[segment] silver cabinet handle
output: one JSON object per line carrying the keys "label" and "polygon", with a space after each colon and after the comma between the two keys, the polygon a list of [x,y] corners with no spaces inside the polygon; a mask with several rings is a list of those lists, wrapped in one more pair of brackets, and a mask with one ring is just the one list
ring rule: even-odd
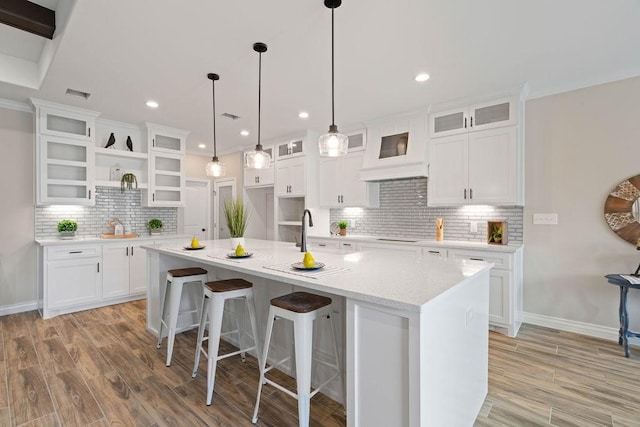
{"label": "silver cabinet handle", "polygon": [[473,193],[472,189],[469,189],[469,193],[470,195],[469,199],[471,200],[473,197]]}
{"label": "silver cabinet handle", "polygon": [[436,251],[430,250],[427,252],[434,254],[440,254],[440,251]]}
{"label": "silver cabinet handle", "polygon": [[129,256],[129,247],[127,247],[126,250],[126,256]]}
{"label": "silver cabinet handle", "polygon": [[464,198],[466,201],[467,197],[467,190],[465,187],[464,192]]}
{"label": "silver cabinet handle", "polygon": [[98,261],[97,266],[97,271],[99,274],[100,270],[100,264]]}
{"label": "silver cabinet handle", "polygon": [[484,259],[480,258],[474,258],[472,257],[468,259],[471,259],[469,260],[484,261]]}
{"label": "silver cabinet handle", "polygon": [[133,250],[134,252],[134,248],[132,245],[131,250],[131,256],[135,255],[134,254]]}
{"label": "silver cabinet handle", "polygon": [[473,116],[471,116],[470,119],[470,127],[473,127]]}
{"label": "silver cabinet handle", "polygon": [[90,188],[89,193],[89,197],[88,197],[90,201],[91,199],[91,195],[92,191]]}
{"label": "silver cabinet handle", "polygon": [[67,253],[72,254],[76,254],[83,253],[83,251],[70,251]]}

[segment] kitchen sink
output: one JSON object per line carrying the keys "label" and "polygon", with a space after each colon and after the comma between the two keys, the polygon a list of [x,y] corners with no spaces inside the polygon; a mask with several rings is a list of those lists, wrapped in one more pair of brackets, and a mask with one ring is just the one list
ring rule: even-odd
{"label": "kitchen sink", "polygon": [[117,235],[114,233],[104,233],[100,235],[100,238],[105,239],[117,239],[136,238],[140,236],[136,233],[133,233]]}
{"label": "kitchen sink", "polygon": [[377,238],[376,240],[380,241],[397,242],[415,243],[419,241],[420,240],[404,239],[386,238]]}

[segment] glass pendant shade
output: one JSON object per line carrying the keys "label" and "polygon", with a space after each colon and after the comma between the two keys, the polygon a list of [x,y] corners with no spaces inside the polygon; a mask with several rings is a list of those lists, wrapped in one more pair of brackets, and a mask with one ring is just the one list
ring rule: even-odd
{"label": "glass pendant shade", "polygon": [[320,154],[321,156],[336,157],[346,155],[348,150],[348,138],[346,135],[339,133],[336,126],[332,125],[329,130],[329,132],[321,136],[318,141]]}
{"label": "glass pendant shade", "polygon": [[253,169],[265,169],[270,167],[271,160],[271,156],[260,148],[256,147],[254,151],[247,153],[246,158],[246,167]]}
{"label": "glass pendant shade", "polygon": [[206,164],[205,170],[207,176],[212,177],[220,177],[226,175],[226,168],[224,164],[220,162],[216,156],[211,161]]}

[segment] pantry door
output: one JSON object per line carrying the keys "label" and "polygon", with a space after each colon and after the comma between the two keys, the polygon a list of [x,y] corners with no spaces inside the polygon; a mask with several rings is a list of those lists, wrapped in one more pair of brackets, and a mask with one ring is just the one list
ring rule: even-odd
{"label": "pantry door", "polygon": [[209,227],[211,220],[210,210],[211,200],[210,195],[211,193],[210,180],[197,179],[187,179],[186,184],[186,192],[184,214],[184,233],[190,236],[194,236],[201,240],[209,240],[210,236]]}
{"label": "pantry door", "polygon": [[230,201],[236,198],[236,177],[233,178],[229,178],[217,180],[214,183],[214,239],[226,239],[230,238],[230,233],[225,221],[224,208],[225,202]]}

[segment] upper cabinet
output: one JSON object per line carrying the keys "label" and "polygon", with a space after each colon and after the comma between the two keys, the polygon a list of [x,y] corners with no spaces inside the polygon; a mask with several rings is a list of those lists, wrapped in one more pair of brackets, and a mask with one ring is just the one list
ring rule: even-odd
{"label": "upper cabinet", "polygon": [[147,206],[178,207],[184,207],[186,182],[185,177],[184,155],[188,131],[145,122],[148,131],[149,173],[149,179],[148,190],[144,201]]}
{"label": "upper cabinet", "polygon": [[243,179],[243,184],[244,188],[256,188],[260,187],[273,186],[275,181],[274,151],[273,145],[268,147],[263,147],[263,151],[270,155],[272,160],[269,168],[263,169],[254,169],[246,167],[246,159],[248,151],[244,152],[243,159],[244,168]]}
{"label": "upper cabinet", "polygon": [[431,134],[429,159],[428,206],[456,206],[468,204],[497,205],[509,206],[524,204],[524,184],[522,131],[518,124],[518,118],[520,114],[520,105],[516,98],[506,98],[437,113],[430,114]]}
{"label": "upper cabinet", "polygon": [[363,130],[358,132],[348,134],[349,138],[348,154],[340,157],[324,157],[320,158],[318,167],[319,201],[321,207],[335,208],[348,207],[379,207],[379,183],[362,181],[359,176],[365,154],[363,150],[366,146],[366,132]]}
{"label": "upper cabinet", "polygon": [[497,100],[491,101],[439,112],[430,114],[430,136],[434,138],[500,127],[515,125],[517,122],[517,99],[513,98],[505,98]]}
{"label": "upper cabinet", "polygon": [[81,140],[89,142],[93,142],[95,137],[95,119],[101,114],[93,111],[76,108],[31,98],[31,102],[35,109],[36,125],[36,132],[41,135],[48,135]]}
{"label": "upper cabinet", "polygon": [[94,174],[94,157],[95,121],[99,113],[65,106],[35,99],[30,99],[35,110],[36,168],[36,205],[64,204],[69,205],[95,205]]}
{"label": "upper cabinet", "polygon": [[149,150],[152,151],[184,155],[186,150],[186,141],[189,131],[164,126],[147,122],[146,125],[148,132]]}
{"label": "upper cabinet", "polygon": [[276,192],[276,196],[281,197],[296,197],[305,196],[307,191],[306,184],[306,166],[304,157],[297,158],[276,162],[275,170]]}
{"label": "upper cabinet", "polygon": [[303,155],[305,147],[304,146],[305,142],[305,138],[300,138],[276,144],[276,159],[284,159]]}
{"label": "upper cabinet", "polygon": [[425,110],[397,116],[371,122],[367,124],[367,142],[360,179],[364,181],[374,181],[421,176],[427,176],[427,145],[428,141],[427,134],[427,114]]}

